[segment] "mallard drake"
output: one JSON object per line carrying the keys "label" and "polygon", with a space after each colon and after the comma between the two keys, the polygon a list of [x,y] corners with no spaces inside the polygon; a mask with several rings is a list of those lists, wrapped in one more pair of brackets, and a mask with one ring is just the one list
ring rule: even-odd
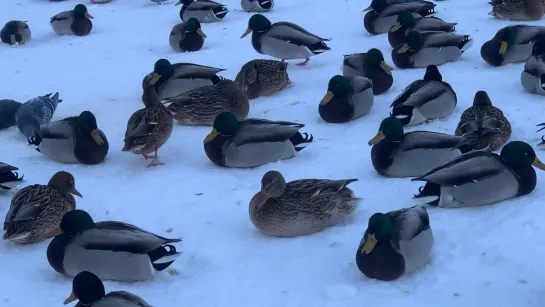
{"label": "mallard drake", "polygon": [[492,5],[492,11],[488,14],[493,16],[498,19],[507,20],[520,21],[524,21],[537,20],[541,19],[545,12],[545,9],[542,0],[491,0],[490,5]]}
{"label": "mallard drake", "polygon": [[283,121],[273,121],[255,118],[238,121],[235,115],[229,112],[223,112],[216,117],[211,133],[204,139],[204,149],[206,154],[210,161],[219,166],[234,168],[240,168],[255,167],[268,163],[291,158],[313,141],[313,136],[306,133],[302,134],[297,131],[305,125]]}
{"label": "mallard drake", "polygon": [[543,95],[545,95],[545,39],[542,39],[535,42],[533,46],[532,52],[532,56],[526,61],[523,72],[521,74],[521,83],[523,88],[528,92]]}
{"label": "mallard drake", "polygon": [[167,108],[175,119],[183,125],[194,126],[212,126],[217,115],[223,112],[233,112],[239,121],[245,119],[249,112],[249,102],[246,96],[232,80],[225,79],[220,81],[215,85],[200,87],[175,97],[169,98],[161,101]]}
{"label": "mallard drake", "polygon": [[23,178],[24,176],[19,177],[19,173],[14,171],[20,170],[18,168],[5,163],[0,162],[0,192],[4,191],[9,190],[24,182]]}
{"label": "mallard drake", "polygon": [[425,31],[454,32],[457,23],[452,23],[446,22],[439,18],[435,17],[427,17],[415,16],[411,11],[402,11],[397,16],[397,23],[388,30],[388,40],[392,48],[404,43],[407,33],[412,30]]}
{"label": "mallard drake", "polygon": [[53,175],[47,185],[34,184],[23,188],[16,193],[11,201],[11,205],[5,219],[3,239],[22,244],[26,244],[35,243],[55,236],[58,232],[59,224],[64,214],[69,211],[74,210],[76,206],[76,202],[72,194],[81,197],[83,196],[76,190],[74,177],[70,173],[63,171],[59,171]]}
{"label": "mallard drake", "polygon": [[372,87],[372,82],[368,79],[364,77],[352,77],[348,78],[340,75],[336,75],[329,80],[328,87],[328,91],[320,103],[318,109],[320,115],[323,120],[330,123],[344,123],[360,117],[368,113],[373,105],[374,97]]}
{"label": "mallard drake", "polygon": [[22,103],[9,99],[0,99],[0,129],[5,129],[15,125],[16,123],[15,115],[18,110],[22,104]]}
{"label": "mallard drake", "polygon": [[20,132],[24,134],[30,144],[35,144],[35,137],[38,133],[41,125],[49,123],[59,103],[63,101],[59,99],[59,94],[58,92],[53,95],[50,93],[46,95],[33,98],[21,105],[15,114],[16,124]]}
{"label": "mallard drake", "polygon": [[179,0],[175,5],[183,4],[179,14],[182,21],[186,21],[191,18],[195,18],[199,21],[203,23],[211,23],[221,21],[225,17],[228,12],[227,7],[222,4],[213,1],[207,0]]}
{"label": "mallard drake", "polygon": [[106,294],[103,282],[94,274],[88,271],[82,271],[75,276],[72,283],[72,292],[68,298],[64,302],[65,305],[77,300],[80,300],[76,306],[84,306],[95,307],[112,305],[116,306],[137,307],[152,307],[143,299],[131,293],[123,291],[114,291]]}
{"label": "mallard drake", "polygon": [[297,180],[286,183],[285,179],[279,171],[269,171],[261,178],[261,190],[251,198],[249,209],[250,220],[257,229],[266,235],[280,237],[292,237],[312,234],[323,230],[339,223],[354,210],[360,199],[355,197],[353,191],[346,186],[359,179],[350,179],[332,180],[324,179],[307,179]]}
{"label": "mallard drake", "polygon": [[492,39],[484,43],[481,49],[481,56],[489,65],[496,66],[502,66],[511,63],[516,63],[525,61],[531,56],[534,43],[536,40],[545,38],[545,27],[540,26],[516,25],[512,25],[500,29]]}
{"label": "mallard drake", "polygon": [[429,1],[398,1],[374,0],[368,8],[363,11],[368,11],[364,17],[364,27],[370,34],[375,35],[388,32],[392,26],[396,25],[398,14],[405,11],[409,11],[419,17],[429,16],[435,13],[434,9],[436,5]]}
{"label": "mallard drake", "polygon": [[109,149],[109,144],[105,135],[102,130],[98,129],[96,119],[93,113],[89,111],[84,111],[78,116],[70,117],[40,126],[40,130],[35,139],[36,150],[52,160],[63,163],[99,164],[104,161]]}
{"label": "mallard drake", "polygon": [[522,196],[531,193],[535,188],[537,180],[535,171],[531,165],[545,171],[545,165],[537,157],[532,147],[527,143],[520,141],[511,141],[503,147],[500,154],[481,151],[476,151],[464,154],[432,169],[411,180],[426,182],[425,186],[421,187],[416,198],[433,196],[438,198],[427,204],[447,208],[452,208],[492,204],[497,202]]}
{"label": "mallard drake", "polygon": [[353,77],[358,76],[365,77],[371,80],[373,84],[373,92],[375,96],[383,93],[390,89],[393,83],[393,77],[391,72],[392,68],[388,65],[385,62],[382,52],[376,48],[372,48],[366,53],[359,53],[344,55],[343,64],[343,76],[348,77]]}
{"label": "mallard drake", "polygon": [[200,22],[195,18],[191,18],[186,22],[175,25],[172,29],[169,38],[169,43],[173,50],[181,52],[193,51],[197,51],[201,49],[204,43],[206,36],[202,30]]}
{"label": "mallard drake", "polygon": [[469,35],[460,35],[452,33],[438,32],[422,32],[413,30],[408,33],[404,44],[396,46],[392,51],[392,60],[396,66],[403,69],[410,68],[423,68],[432,65],[440,65],[449,62],[457,61],[465,51],[470,48],[472,44],[472,40]]}
{"label": "mallard drake", "polygon": [[274,6],[274,0],[241,0],[241,5],[244,11],[249,12],[266,12],[271,10]]}
{"label": "mallard drake", "polygon": [[272,25],[271,21],[261,14],[254,14],[249,20],[247,30],[242,34],[241,38],[243,38],[252,32],[252,45],[257,52],[261,54],[266,54],[276,58],[284,59],[305,59],[305,61],[295,65],[302,66],[307,64],[310,57],[329,51],[331,49],[323,42],[331,40],[322,38],[309,32],[303,28],[295,24],[288,22],[277,22]]}
{"label": "mallard drake", "polygon": [[401,121],[395,117],[391,116],[386,118],[382,121],[377,134],[370,140],[368,144],[373,146],[371,150],[371,158],[374,169],[382,176],[396,178],[412,177],[419,176],[428,170],[461,155],[471,149],[466,139],[462,137],[427,131],[416,131],[404,133]]}
{"label": "mallard drake", "polygon": [[77,4],[73,10],[64,11],[50,18],[50,23],[54,32],[59,35],[70,35],[83,36],[87,35],[91,32],[93,25],[91,20],[89,20],[94,18],[89,14],[86,6],[82,4]]}
{"label": "mallard drake", "polygon": [[26,43],[30,40],[31,36],[31,32],[28,24],[22,21],[8,21],[3,27],[0,31],[0,37],[2,42],[16,47],[22,45]]}
{"label": "mallard drake", "polygon": [[507,142],[511,135],[511,124],[502,111],[498,108],[493,106],[488,95],[485,91],[479,91],[474,95],[473,105],[463,112],[459,122],[455,131],[455,135],[472,139],[472,146],[474,150],[494,151]]}
{"label": "mallard drake", "polygon": [[369,278],[386,281],[392,281],[421,267],[427,262],[434,242],[429,216],[426,209],[420,206],[415,206],[385,213],[375,213],[369,219],[368,226],[361,241],[356,254],[356,263],[360,271]]}
{"label": "mallard drake", "polygon": [[272,95],[282,90],[291,84],[287,70],[287,63],[274,60],[268,60],[256,59],[250,61],[243,65],[240,71],[236,76],[234,82],[246,95],[250,99],[254,99],[261,96],[267,96]]}
{"label": "mallard drake", "polygon": [[104,280],[113,280],[125,282],[131,282],[149,280],[155,275],[156,271],[161,271],[169,267],[180,254],[176,251],[176,247],[169,243],[181,242],[181,238],[171,239],[159,236],[133,225],[117,221],[104,221],[95,223],[89,214],[82,210],[73,210],[64,215],[60,223],[60,228],[62,232],[51,241],[47,249],[47,256],[50,266],[58,273],[72,277],[83,271],[89,271]]}
{"label": "mallard drake", "polygon": [[457,95],[449,84],[442,80],[442,76],[436,65],[431,65],[427,67],[423,80],[417,80],[408,85],[400,95],[396,97],[391,105],[392,109],[391,115],[400,119],[403,125],[417,125],[435,119],[446,117],[453,111],[457,103]]}
{"label": "mallard drake", "polygon": [[179,63],[171,64],[167,59],[159,59],[154,66],[154,71],[144,77],[142,85],[144,88],[149,82],[149,78],[158,78],[155,82],[155,90],[160,100],[180,95],[190,90],[203,86],[216,84],[222,79],[216,74],[226,69],[217,68],[189,63]]}

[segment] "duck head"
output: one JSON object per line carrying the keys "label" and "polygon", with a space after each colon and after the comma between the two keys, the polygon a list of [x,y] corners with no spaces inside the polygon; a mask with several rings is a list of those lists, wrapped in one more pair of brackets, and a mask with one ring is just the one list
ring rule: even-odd
{"label": "duck head", "polygon": [[64,301],[64,305],[68,304],[78,299],[81,304],[77,305],[89,306],[101,299],[105,297],[105,289],[102,281],[94,274],[90,272],[86,271],[82,271],[75,276],[73,280],[72,287],[72,292],[70,296]]}
{"label": "duck head", "polygon": [[367,231],[367,235],[364,239],[364,244],[361,252],[366,254],[370,254],[379,242],[387,242],[392,238],[394,226],[394,221],[393,223],[392,218],[385,214],[381,213],[374,213],[369,219]]}
{"label": "duck head", "polygon": [[404,53],[410,50],[416,52],[420,50],[423,47],[424,43],[424,39],[421,33],[417,31],[413,30],[414,31],[411,31],[407,34],[405,43],[403,44],[401,48],[397,50],[397,53],[400,54]]}
{"label": "duck head", "polygon": [[154,67],[154,71],[151,79],[150,82],[151,85],[155,86],[160,79],[163,78],[167,79],[171,77],[174,71],[174,70],[171,63],[166,59],[160,59],[155,63]]}
{"label": "duck head", "polygon": [[96,118],[92,112],[88,111],[83,111],[78,117],[76,121],[76,130],[89,134],[90,134],[94,141],[99,145],[103,145],[104,141],[100,135],[98,129],[97,125]]}
{"label": "duck head", "polygon": [[545,54],[545,39],[540,39],[535,42],[532,49],[532,54],[533,56],[537,56]]}
{"label": "duck head", "polygon": [[65,171],[59,171],[53,175],[48,183],[48,186],[53,188],[63,195],[72,194],[80,197],[81,198],[83,197],[81,193],[76,189],[75,183],[75,179],[72,174]]}
{"label": "duck head", "polygon": [[284,192],[286,188],[286,183],[285,179],[281,173],[277,171],[269,171],[263,175],[261,182],[261,192],[265,194],[271,198],[276,198],[281,196]]}
{"label": "duck head", "polygon": [[383,70],[387,73],[391,73],[392,68],[388,65],[385,62],[384,57],[381,51],[375,48],[374,48],[367,50],[365,63],[364,63],[368,70],[379,68]]}
{"label": "duck head", "polygon": [[201,36],[201,37],[206,38],[206,36],[203,31],[202,31],[200,22],[195,18],[190,18],[184,24],[184,30],[188,32],[195,32]]}
{"label": "duck head", "polygon": [[433,81],[442,82],[442,76],[439,71],[436,65],[429,65],[426,69],[426,71],[423,80],[426,81]]}
{"label": "duck head", "polygon": [[388,31],[393,32],[395,32],[402,28],[410,28],[414,27],[416,19],[415,18],[413,14],[409,11],[403,11],[398,14],[397,19],[397,23]]}
{"label": "duck head", "polygon": [[501,151],[500,156],[505,160],[511,165],[519,167],[526,167],[532,165],[538,168],[538,169],[545,170],[545,164],[537,157],[533,148],[528,144],[522,141],[512,141],[507,144],[503,147]]}
{"label": "duck head", "polygon": [[339,75],[335,75],[335,76],[331,78],[328,84],[328,90],[326,94],[322,100],[321,99],[320,105],[325,105],[331,101],[336,95],[344,95],[348,93],[351,89],[351,87],[349,79],[343,76]]}
{"label": "duck head", "polygon": [[403,124],[399,119],[393,116],[391,116],[384,119],[381,123],[379,130],[375,136],[367,143],[371,146],[377,144],[383,140],[391,142],[400,142],[403,140],[404,136]]}
{"label": "duck head", "polygon": [[271,24],[270,20],[261,14],[254,14],[249,20],[247,30],[242,34],[241,38],[243,38],[252,32],[252,31],[261,32],[265,31],[270,28],[272,24]]}
{"label": "duck head", "polygon": [[500,47],[499,48],[498,53],[503,56],[506,52],[509,46],[514,45],[515,43],[517,31],[515,27],[509,26],[499,30],[496,36],[500,43]]}
{"label": "duck head", "polygon": [[91,19],[95,18],[89,14],[86,6],[82,4],[78,4],[73,8],[74,16],[79,17],[86,17],[90,19]]}
{"label": "duck head", "polygon": [[211,133],[208,134],[204,141],[205,144],[215,139],[218,135],[229,136],[233,135],[237,130],[239,126],[239,122],[234,114],[230,112],[222,112],[216,116]]}
{"label": "duck head", "polygon": [[60,229],[63,234],[69,237],[73,237],[85,231],[94,228],[95,224],[92,218],[86,211],[79,209],[75,209],[64,214],[63,218],[61,220],[60,225]]}

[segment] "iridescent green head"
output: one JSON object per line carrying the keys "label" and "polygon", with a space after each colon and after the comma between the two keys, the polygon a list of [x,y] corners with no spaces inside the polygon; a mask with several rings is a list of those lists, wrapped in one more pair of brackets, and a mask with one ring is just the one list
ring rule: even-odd
{"label": "iridescent green head", "polygon": [[239,122],[234,114],[230,112],[222,112],[216,116],[211,133],[205,138],[204,143],[207,143],[215,139],[218,135],[229,136],[233,135],[237,130],[239,126]]}
{"label": "iridescent green head", "polygon": [[373,145],[377,144],[383,140],[394,142],[399,142],[403,140],[404,136],[404,131],[402,122],[398,118],[391,116],[386,118],[382,121],[376,136],[371,139],[368,144]]}
{"label": "iridescent green head", "polygon": [[394,223],[391,217],[386,214],[380,213],[374,213],[369,219],[367,233],[362,251],[367,254],[371,253],[375,247],[379,242],[385,242],[391,239],[393,235]]}

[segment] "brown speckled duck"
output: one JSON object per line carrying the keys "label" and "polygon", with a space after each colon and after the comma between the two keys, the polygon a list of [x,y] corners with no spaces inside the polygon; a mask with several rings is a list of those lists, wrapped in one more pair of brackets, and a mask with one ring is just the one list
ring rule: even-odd
{"label": "brown speckled duck", "polygon": [[499,19],[506,20],[521,21],[525,21],[538,20],[542,18],[545,12],[545,4],[543,0],[493,0],[488,3],[492,5],[492,10],[489,14]]}
{"label": "brown speckled duck", "polygon": [[240,71],[237,75],[234,81],[239,88],[247,95],[248,99],[254,99],[261,96],[267,96],[272,95],[282,90],[291,84],[287,70],[288,63],[274,60],[255,59],[250,61],[243,65]]}

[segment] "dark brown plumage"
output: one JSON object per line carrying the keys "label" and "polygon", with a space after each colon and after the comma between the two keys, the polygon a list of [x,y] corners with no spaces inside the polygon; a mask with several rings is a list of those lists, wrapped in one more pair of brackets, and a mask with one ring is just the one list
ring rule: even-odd
{"label": "dark brown plumage", "polygon": [[261,96],[268,96],[282,90],[291,84],[287,71],[287,64],[288,63],[274,60],[270,60],[254,59],[243,65],[240,71],[237,75],[234,81],[239,88],[247,95],[248,99],[254,99]]}

